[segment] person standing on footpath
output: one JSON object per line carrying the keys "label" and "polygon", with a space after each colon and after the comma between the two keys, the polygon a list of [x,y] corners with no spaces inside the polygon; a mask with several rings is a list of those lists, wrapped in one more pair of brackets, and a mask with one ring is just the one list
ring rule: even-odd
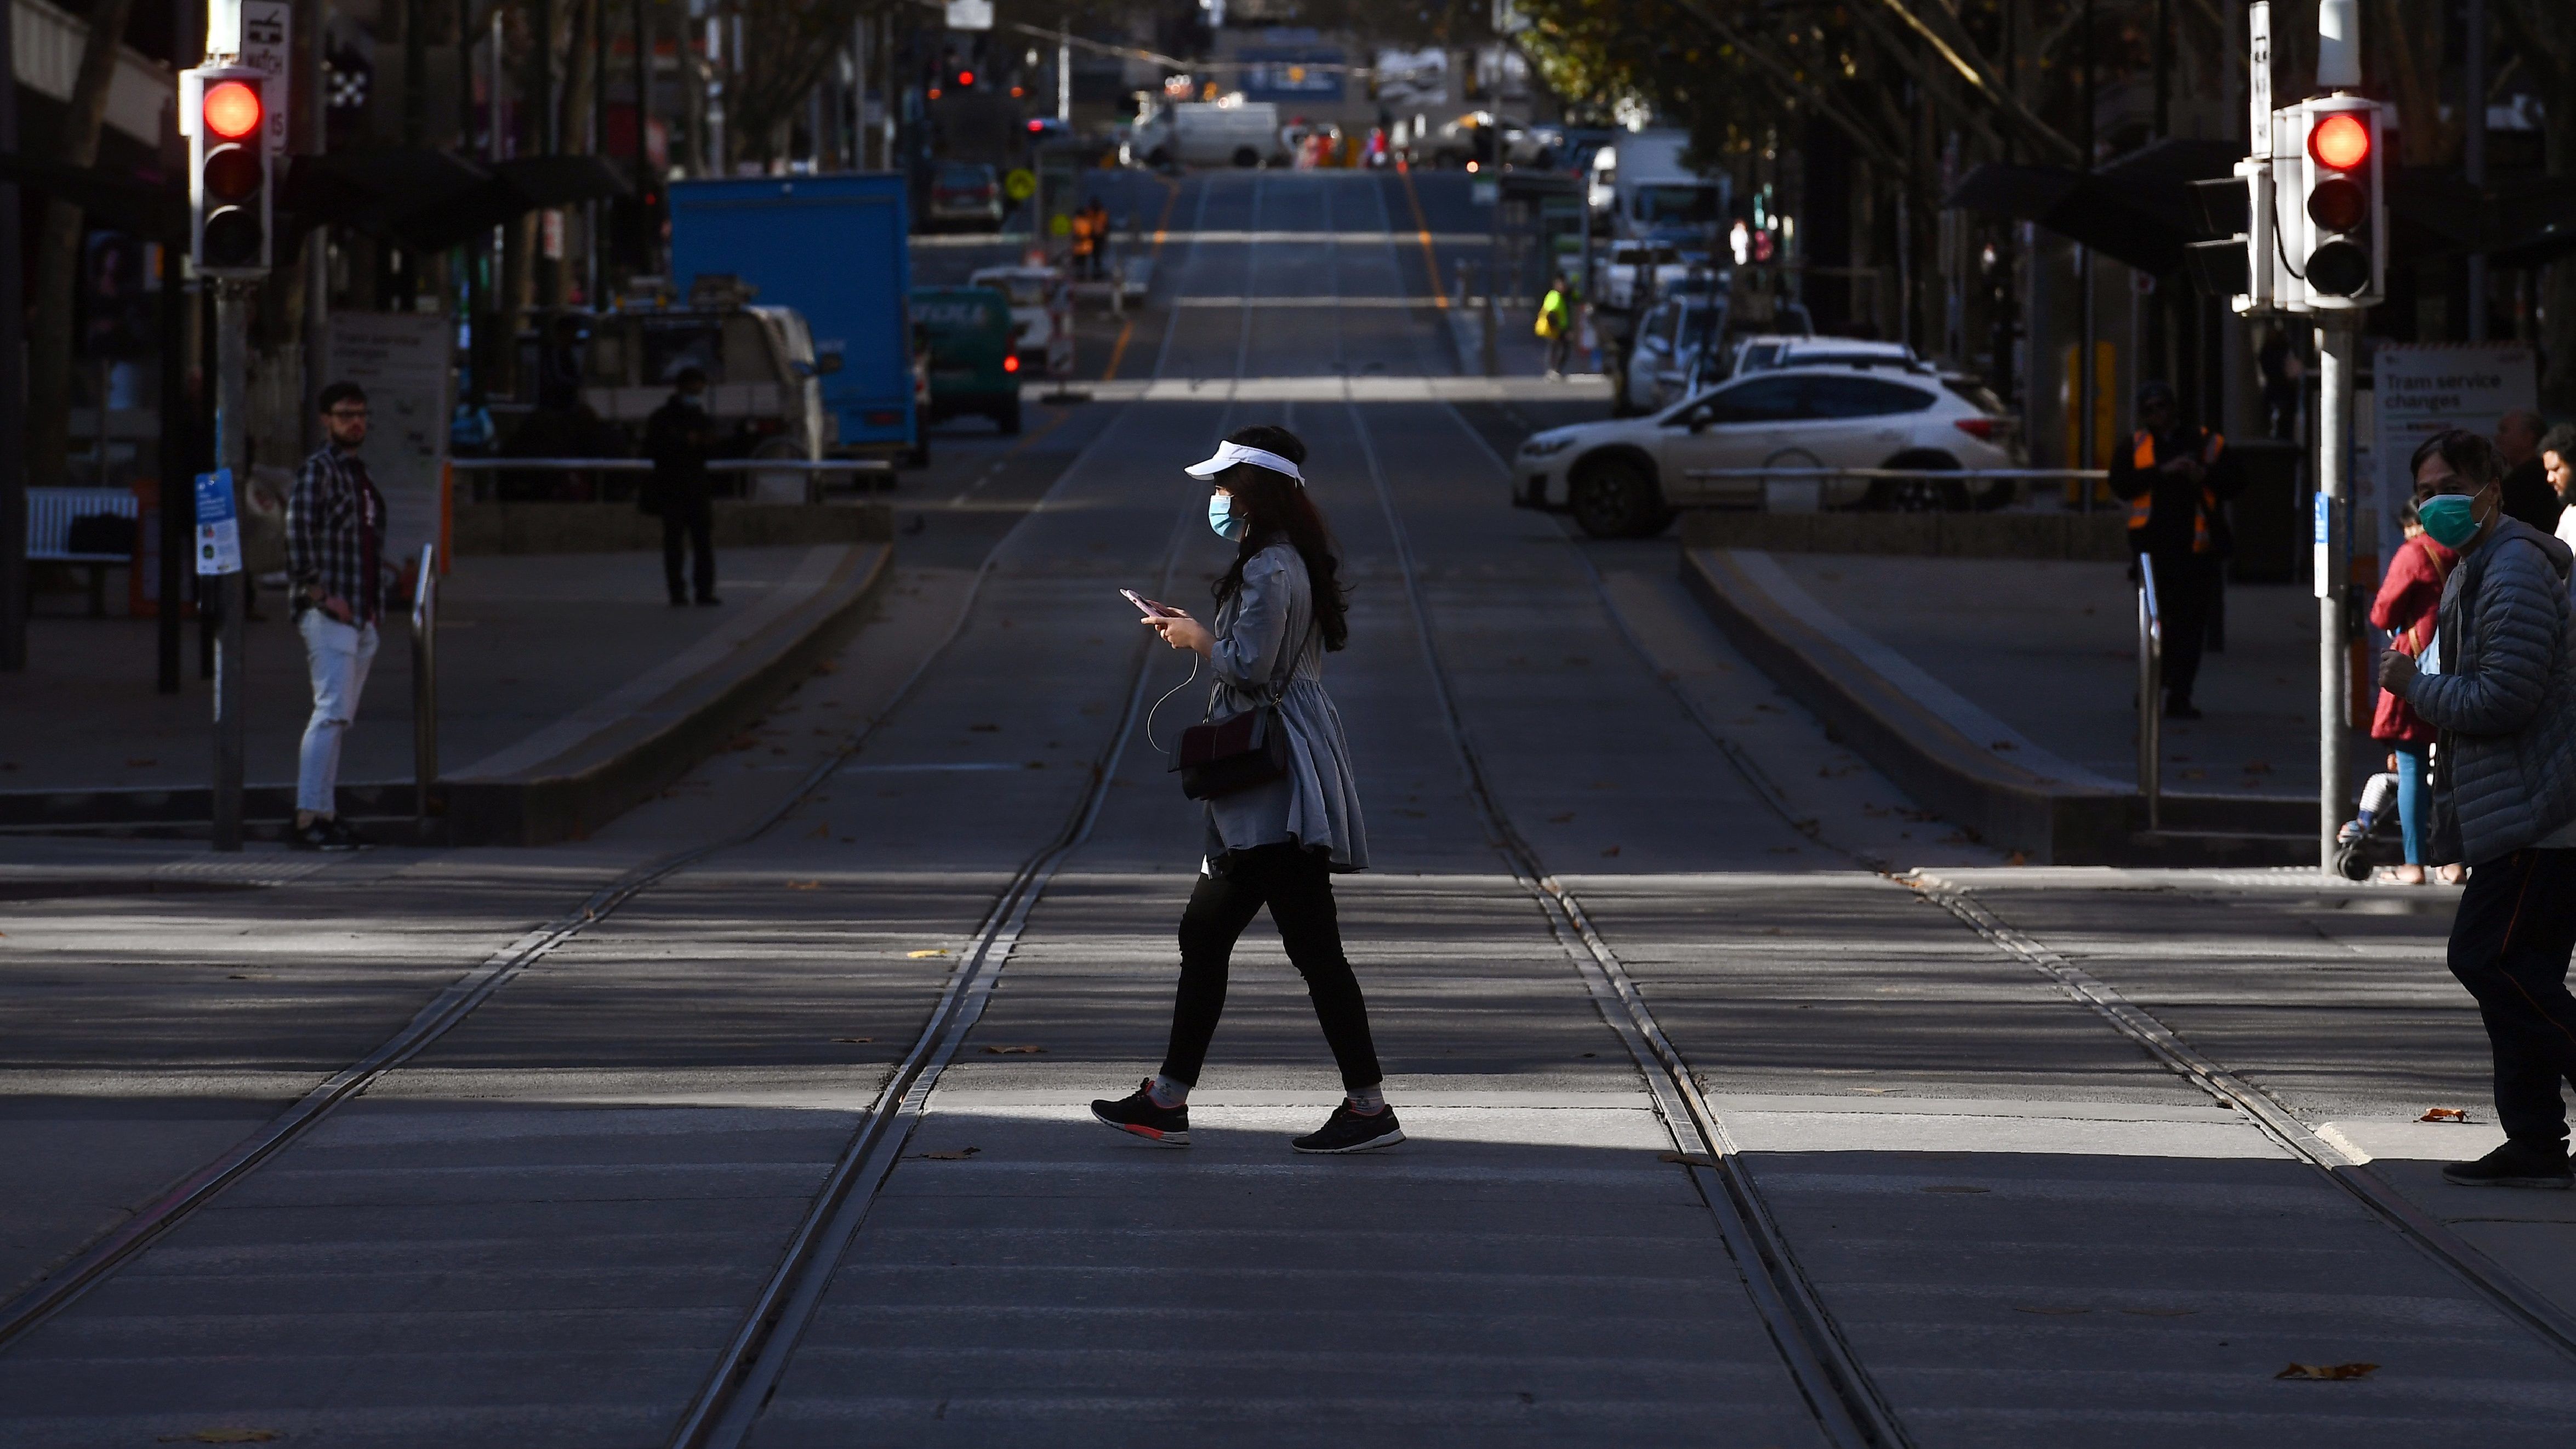
{"label": "person standing on footpath", "polygon": [[[689,365],[676,374],[674,394],[647,419],[645,445],[654,468],[638,507],[661,518],[666,585],[671,606],[688,606],[692,582],[697,605],[718,605],[712,544],[712,488],[707,462],[716,445],[716,429],[702,402],[708,379],[702,369]],[[683,543],[693,555],[689,584],[683,578]]]}
{"label": "person standing on footpath", "polygon": [[[2430,644],[2443,585],[2459,556],[2424,533],[2417,511],[2422,499],[2412,500],[2402,514],[2406,539],[2392,561],[2369,612],[2372,626],[2392,633],[2388,648],[2420,660]],[[2383,878],[2397,884],[2423,884],[2426,880],[2425,836],[2430,814],[2430,751],[2436,733],[2404,699],[2383,689],[2375,706],[2370,736],[2390,745],[2397,776],[2397,800],[2405,862]]]}
{"label": "person standing on footpath", "polygon": [[358,454],[369,432],[369,406],[363,389],[343,380],[324,386],[317,400],[326,433],[326,445],[304,462],[289,496],[287,510],[288,561],[296,625],[307,651],[313,706],[300,746],[296,809],[290,847],[331,851],[353,850],[369,843],[336,816],[336,786],[344,736],[354,719],[378,642],[378,624],[386,591],[384,544],[386,504]]}
{"label": "person standing on footpath", "polygon": [[2511,409],[2501,416],[2494,441],[2506,468],[2502,486],[2503,513],[2544,533],[2555,533],[2562,513],[2562,502],[2546,481],[2544,464],[2540,452],[2545,427],[2539,415],[2525,409]]}
{"label": "person standing on footpath", "polygon": [[2426,534],[2460,556],[2443,591],[2434,638],[2422,663],[2398,651],[2382,657],[2380,683],[2439,731],[2434,854],[2471,867],[2448,940],[2448,967],[2477,1001],[2493,1052],[2495,1106],[2508,1141],[2481,1160],[2446,1164],[2442,1175],[2455,1184],[2566,1189],[2576,1182],[2569,1166],[2562,1081],[2576,1081],[2576,1002],[2565,982],[2576,940],[2576,638],[2571,638],[2570,547],[2502,512],[2503,461],[2488,440],[2456,428],[2430,438],[2412,456]]}
{"label": "person standing on footpath", "polygon": [[1234,562],[1213,589],[1218,605],[1213,627],[1160,603],[1145,620],[1171,648],[1195,651],[1215,667],[1209,715],[1220,720],[1267,707],[1286,737],[1286,775],[1206,800],[1202,871],[1180,923],[1181,971],[1167,1053],[1160,1071],[1126,1099],[1093,1101],[1093,1116],[1115,1129],[1170,1147],[1188,1145],[1187,1097],[1198,1078],[1224,1005],[1231,949],[1256,914],[1267,905],[1292,964],[1301,973],[1347,1093],[1319,1131],[1291,1140],[1299,1153],[1353,1153],[1391,1146],[1404,1140],[1395,1111],[1385,1100],[1363,994],[1343,950],[1330,876],[1367,867],[1365,830],[1341,720],[1322,683],[1322,656],[1348,642],[1347,612],[1332,535],[1301,479],[1305,445],[1284,427],[1256,426],[1235,431],[1209,459],[1185,471],[1212,484],[1209,525],[1238,548]]}
{"label": "person standing on footpath", "polygon": [[2200,719],[2193,697],[2199,667],[2222,584],[2220,568],[2232,549],[2232,536],[2223,506],[2246,486],[2243,470],[2221,436],[2202,426],[2181,424],[2173,388],[2159,380],[2138,388],[2135,411],[2137,430],[2127,450],[2114,449],[2108,476],[2112,493],[2129,504],[2128,535],[2133,554],[2151,559],[2163,628],[2165,715],[2174,719]]}

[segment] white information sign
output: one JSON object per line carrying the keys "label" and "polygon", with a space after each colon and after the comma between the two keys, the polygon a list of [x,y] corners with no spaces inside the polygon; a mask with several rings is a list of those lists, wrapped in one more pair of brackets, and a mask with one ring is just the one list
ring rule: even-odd
{"label": "white information sign", "polygon": [[[2407,466],[2416,447],[2427,437],[2449,428],[2461,428],[2492,438],[2505,411],[2536,408],[2536,373],[2533,349],[2515,343],[2385,344],[2374,351],[2373,427],[2368,440],[2369,472],[2357,473],[2356,517],[2378,516],[2377,553],[2384,566],[2404,539],[2396,513],[2412,496],[2413,480]],[[2373,539],[2357,529],[2356,545],[2366,545]]]}
{"label": "white information sign", "polygon": [[371,416],[370,436],[360,455],[387,502],[388,515],[384,554],[389,560],[416,557],[423,543],[446,543],[442,536],[446,450],[449,433],[452,324],[443,314],[336,312],[331,315],[328,379],[353,381],[367,392]]}
{"label": "white information sign", "polygon": [[952,31],[990,31],[994,25],[994,0],[945,0],[945,27]]}
{"label": "white information sign", "polygon": [[243,568],[233,479],[229,469],[196,475],[194,484],[197,543],[195,554],[195,572],[202,576],[222,576],[241,572]]}
{"label": "white information sign", "polygon": [[268,146],[273,154],[286,155],[291,149],[288,126],[291,66],[291,7],[287,0],[239,0],[240,47],[238,64],[264,72],[275,83],[264,87]]}

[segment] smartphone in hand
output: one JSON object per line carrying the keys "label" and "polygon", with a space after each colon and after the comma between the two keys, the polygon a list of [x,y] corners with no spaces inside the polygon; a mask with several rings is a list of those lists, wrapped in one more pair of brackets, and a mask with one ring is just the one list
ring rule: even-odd
{"label": "smartphone in hand", "polygon": [[1174,612],[1162,605],[1144,598],[1132,590],[1122,588],[1119,592],[1147,618],[1170,617]]}

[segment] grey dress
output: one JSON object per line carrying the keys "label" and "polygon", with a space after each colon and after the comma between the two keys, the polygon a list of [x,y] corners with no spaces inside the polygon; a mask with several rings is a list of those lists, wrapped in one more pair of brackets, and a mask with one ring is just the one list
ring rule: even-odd
{"label": "grey dress", "polygon": [[1283,542],[1260,549],[1244,566],[1242,589],[1218,609],[1212,628],[1214,673],[1209,718],[1221,719],[1261,704],[1284,673],[1287,683],[1278,700],[1289,744],[1290,772],[1283,780],[1205,802],[1207,815],[1206,860],[1213,864],[1232,851],[1287,841],[1327,850],[1332,871],[1358,871],[1368,865],[1364,823],[1341,720],[1322,683],[1323,641],[1315,625],[1311,582],[1304,562],[1293,546]]}

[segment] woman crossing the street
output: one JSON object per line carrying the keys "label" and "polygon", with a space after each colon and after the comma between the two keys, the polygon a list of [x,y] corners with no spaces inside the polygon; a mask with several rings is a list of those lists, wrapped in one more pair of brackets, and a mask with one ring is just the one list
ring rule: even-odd
{"label": "woman crossing the street", "polygon": [[1291,962],[1301,974],[1347,1093],[1321,1129],[1291,1142],[1300,1153],[1349,1153],[1388,1147],[1404,1139],[1395,1111],[1385,1100],[1362,991],[1344,954],[1330,877],[1367,867],[1365,831],[1340,717],[1322,683],[1322,655],[1347,643],[1347,616],[1331,534],[1301,478],[1306,447],[1284,427],[1252,426],[1233,432],[1214,456],[1185,470],[1210,484],[1209,526],[1238,550],[1213,592],[1218,605],[1211,624],[1169,605],[1139,601],[1165,644],[1201,655],[1215,671],[1207,721],[1184,736],[1179,748],[1186,789],[1205,804],[1203,868],[1180,923],[1181,968],[1168,1047],[1161,1070],[1125,1099],[1093,1101],[1094,1117],[1113,1128],[1168,1147],[1188,1145],[1187,1096],[1198,1078],[1224,1005],[1232,947],[1254,916],[1267,906]]}

